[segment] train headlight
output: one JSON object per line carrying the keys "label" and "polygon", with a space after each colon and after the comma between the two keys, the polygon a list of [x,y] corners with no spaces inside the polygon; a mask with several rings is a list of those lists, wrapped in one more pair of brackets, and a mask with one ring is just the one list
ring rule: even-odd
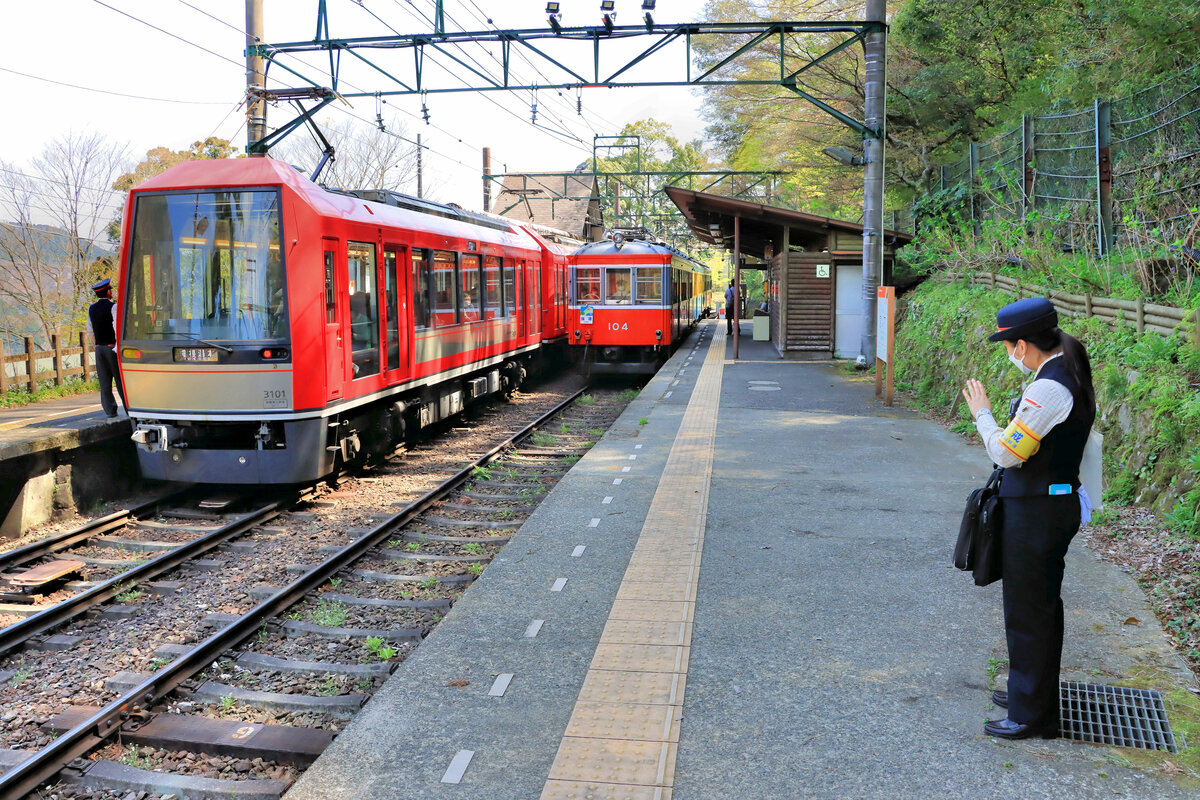
{"label": "train headlight", "polygon": [[288,348],[278,347],[273,348],[263,348],[260,352],[260,356],[265,360],[282,360],[288,358],[290,354]]}
{"label": "train headlight", "polygon": [[142,351],[135,348],[123,348],[121,352],[122,358],[127,359],[139,359],[142,355]]}
{"label": "train headlight", "polygon": [[662,332],[660,329],[656,329],[655,332],[656,340],[657,338],[660,342],[662,338]]}

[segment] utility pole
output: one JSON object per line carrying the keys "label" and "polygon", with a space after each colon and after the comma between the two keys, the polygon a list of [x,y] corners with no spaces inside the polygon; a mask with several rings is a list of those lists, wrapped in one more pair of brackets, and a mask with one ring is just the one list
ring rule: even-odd
{"label": "utility pole", "polygon": [[483,212],[489,212],[491,203],[491,158],[490,147],[485,147],[482,149],[483,189]]}
{"label": "utility pole", "polygon": [[[246,85],[248,93],[265,88],[264,58],[251,54],[251,48],[264,42],[264,21],[262,0],[246,0]],[[247,141],[248,147],[266,137],[266,104],[263,97],[247,94]],[[251,156],[264,156],[266,153],[250,153]]]}
{"label": "utility pole", "polygon": [[417,178],[416,195],[418,199],[423,198],[423,156],[421,140],[421,134],[418,133],[416,138],[417,146],[416,162],[417,172]]}
{"label": "utility pole", "polygon": [[[865,95],[864,122],[867,128],[878,131],[879,137],[864,136],[865,171],[864,184],[864,206],[861,351],[858,363],[862,365],[874,363],[876,347],[876,288],[882,281],[884,257],[883,226],[883,203],[886,127],[885,87],[886,83],[886,32],[882,30],[868,34],[864,39],[865,73]],[[886,23],[886,0],[866,0],[866,21]]]}

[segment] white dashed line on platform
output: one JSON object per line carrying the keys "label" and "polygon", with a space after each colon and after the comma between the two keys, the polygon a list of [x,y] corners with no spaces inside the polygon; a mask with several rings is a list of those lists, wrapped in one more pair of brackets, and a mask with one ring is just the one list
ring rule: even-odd
{"label": "white dashed line on platform", "polygon": [[633,454],[629,455],[629,460],[636,460],[637,456],[636,454]]}
{"label": "white dashed line on platform", "polygon": [[621,485],[624,479],[620,478],[615,478],[613,481],[613,485]]}
{"label": "white dashed line on platform", "polygon": [[602,500],[602,504],[609,504],[615,499],[611,496],[607,496]]}
{"label": "white dashed line on platform", "polygon": [[560,592],[565,586],[568,580],[567,578],[558,578],[554,583],[551,589],[552,592]]}
{"label": "white dashed line on platform", "polygon": [[588,527],[595,528],[600,524],[600,518],[591,518]]}
{"label": "white dashed line on platform", "polygon": [[671,391],[667,391],[663,396],[664,399],[670,398],[673,392]]}
{"label": "white dashed line on platform", "polygon": [[489,696],[499,697],[504,696],[515,674],[509,673],[502,673],[497,676],[492,686],[488,692]]}
{"label": "white dashed line on platform", "polygon": [[545,620],[535,619],[528,626],[524,634],[525,638],[532,638],[537,636]]}
{"label": "white dashed line on platform", "polygon": [[453,784],[459,784],[474,754],[474,751],[466,750],[461,750],[454,756],[441,781],[442,783]]}
{"label": "white dashed line on platform", "polygon": [[627,466],[621,468],[622,473],[623,472],[629,472],[631,471],[631,467]]}
{"label": "white dashed line on platform", "polygon": [[581,557],[586,550],[586,546],[582,545],[576,545],[571,554],[572,557]]}

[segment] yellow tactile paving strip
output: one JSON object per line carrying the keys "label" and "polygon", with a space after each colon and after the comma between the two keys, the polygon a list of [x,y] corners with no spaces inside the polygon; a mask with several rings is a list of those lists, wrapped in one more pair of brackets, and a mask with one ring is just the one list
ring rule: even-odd
{"label": "yellow tactile paving strip", "polygon": [[697,382],[635,548],[541,796],[542,800],[670,800],[671,796],[707,508],[724,356],[724,334],[718,327],[703,362]]}

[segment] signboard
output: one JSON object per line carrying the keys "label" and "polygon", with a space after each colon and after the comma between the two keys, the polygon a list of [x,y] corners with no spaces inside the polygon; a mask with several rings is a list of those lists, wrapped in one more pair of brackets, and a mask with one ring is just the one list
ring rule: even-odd
{"label": "signboard", "polygon": [[593,313],[594,307],[589,305],[580,307],[580,317],[579,321],[581,325],[588,325],[593,324]]}
{"label": "signboard", "polygon": [[885,395],[885,405],[889,406],[893,405],[894,373],[894,333],[895,311],[895,288],[890,286],[878,286],[877,291],[876,330],[877,345],[876,354],[876,396]]}
{"label": "signboard", "polygon": [[816,277],[821,278],[830,278],[830,264],[815,264],[816,273]]}

